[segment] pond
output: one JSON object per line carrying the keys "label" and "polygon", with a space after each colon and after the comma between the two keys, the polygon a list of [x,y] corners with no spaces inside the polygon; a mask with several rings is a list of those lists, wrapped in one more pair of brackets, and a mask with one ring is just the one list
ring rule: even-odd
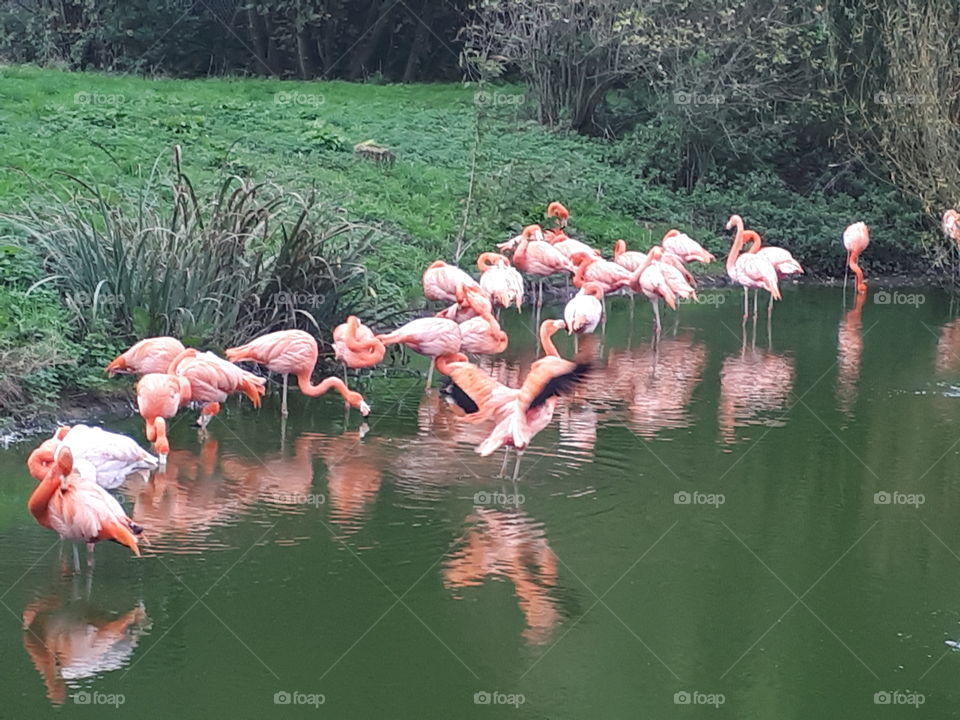
{"label": "pond", "polygon": [[[667,314],[660,344],[652,344],[649,304],[611,298],[605,333],[581,340],[579,351],[595,357],[595,369],[521,458],[474,453],[486,429],[461,424],[441,398],[414,378],[370,381],[363,389],[374,411],[364,422],[332,396],[309,401],[292,392],[290,418],[281,425],[276,381],[261,411],[231,402],[202,439],[184,412],[172,426],[167,470],[121,489],[126,509],[146,528],[142,560],[116,545],[100,545],[93,572],[72,573],[70,551],[29,516],[24,505],[33,485],[22,463],[36,440],[0,452],[0,670],[5,688],[0,717],[47,718],[54,704],[69,717],[107,717],[114,708],[142,718],[321,717],[608,718],[671,717],[694,713],[720,718],[882,717],[921,708],[916,717],[954,717],[959,699],[960,654],[945,642],[960,639],[960,486],[955,479],[960,469],[960,305],[936,290],[871,288],[861,308],[838,287],[788,286],[771,322],[741,327],[741,295],[731,290],[703,291],[704,302]],[[487,365],[508,379],[520,377],[535,356],[533,317],[505,314],[512,346]],[[138,417],[106,423],[143,440]],[[560,353],[572,354],[572,341],[559,337]]]}

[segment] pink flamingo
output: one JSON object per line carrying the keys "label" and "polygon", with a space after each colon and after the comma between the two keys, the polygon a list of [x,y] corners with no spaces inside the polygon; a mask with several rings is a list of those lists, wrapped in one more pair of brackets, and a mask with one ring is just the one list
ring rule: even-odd
{"label": "pink flamingo", "polygon": [[210,352],[199,353],[195,348],[187,348],[171,364],[167,372],[187,379],[191,388],[191,400],[204,404],[196,423],[201,429],[205,429],[212,417],[219,413],[221,403],[231,394],[241,392],[249,398],[255,408],[259,408],[261,403],[260,399],[264,392],[265,379],[244,370]]}
{"label": "pink flamingo", "polygon": [[558,230],[566,227],[569,217],[569,212],[565,206],[559,202],[555,201],[549,203],[546,210],[546,217],[552,217],[557,219],[557,224],[556,229]]}
{"label": "pink flamingo", "polygon": [[954,209],[949,209],[944,212],[942,219],[942,229],[945,236],[960,245],[960,213]]}
{"label": "pink flamingo", "polygon": [[572,281],[575,287],[580,288],[587,282],[593,282],[600,285],[605,294],[609,294],[629,285],[631,281],[631,272],[621,265],[617,263],[579,253],[574,255],[571,259],[576,266],[576,270]]}
{"label": "pink flamingo", "polygon": [[166,419],[174,417],[180,408],[188,404],[192,398],[192,391],[190,383],[187,378],[165,373],[150,373],[141,377],[136,386],[138,412],[145,421],[145,434],[148,441],[153,443],[161,466],[165,464],[170,448],[166,433]]}
{"label": "pink flamingo", "polygon": [[656,246],[650,250],[645,261],[631,276],[630,287],[635,292],[641,292],[650,300],[653,310],[657,337],[662,330],[659,305],[661,297],[670,309],[676,310],[676,295],[664,274],[664,269],[668,266],[661,261],[664,255],[662,247]]}
{"label": "pink flamingo", "polygon": [[[772,301],[781,299],[776,270],[770,262],[763,258],[756,255],[746,254],[741,254],[741,250],[744,243],[744,226],[742,218],[735,214],[730,217],[726,226],[727,231],[736,228],[736,233],[729,253],[726,260],[726,267],[728,275],[733,282],[741,285],[744,289],[744,308],[743,321],[748,317],[748,290],[752,288],[757,289],[763,289],[769,292],[772,300],[768,309],[772,309]],[[755,303],[755,318],[756,316],[756,301]]]}
{"label": "pink flamingo", "polygon": [[386,350],[382,343],[376,340],[373,331],[367,326],[361,323],[358,317],[350,315],[345,322],[337,326],[333,332],[333,346],[336,360],[344,365],[344,372],[348,368],[367,368],[378,364],[383,360]]}
{"label": "pink flamingo", "polygon": [[146,472],[157,467],[159,459],[142,448],[132,437],[107,431],[100,427],[78,424],[71,426],[60,426],[55,433],[54,439],[59,440],[72,451],[75,460],[85,460],[91,463],[96,471],[96,482],[107,490],[121,486],[129,474]]}
{"label": "pink flamingo", "polygon": [[687,235],[675,229],[671,229],[665,234],[660,243],[665,252],[676,257],[685,263],[692,262],[700,262],[706,264],[714,261],[715,257],[699,244]]}
{"label": "pink flamingo", "polygon": [[601,258],[601,253],[596,249],[583,242],[567,236],[563,230],[559,228],[553,231],[544,231],[544,240],[549,243],[567,257],[571,258],[578,253],[582,253],[597,258]]}
{"label": "pink flamingo", "polygon": [[[359,393],[351,391],[339,377],[329,377],[315,385],[310,382],[318,357],[318,347],[316,341],[309,333],[299,330],[285,330],[267,334],[238,347],[227,349],[226,354],[230,362],[252,362],[266,366],[272,372],[282,373],[284,377],[281,413],[284,417],[288,415],[287,402],[288,375],[295,375],[300,392],[309,397],[318,397],[331,390],[337,391],[349,407],[358,408],[363,416],[369,415],[370,408]],[[259,407],[259,396],[248,392],[249,384],[236,383],[238,387]],[[263,379],[260,377],[260,394],[262,394]],[[221,392],[227,388],[222,383],[218,388]],[[195,397],[197,388],[191,380]],[[247,372],[251,379],[256,377]]]}
{"label": "pink flamingo", "polygon": [[620,265],[632,273],[642,266],[645,262],[647,257],[646,253],[635,251],[628,251],[625,240],[619,239],[614,244],[613,252],[614,262]]}
{"label": "pink flamingo", "polygon": [[422,280],[424,295],[428,300],[436,301],[457,302],[459,291],[466,287],[480,287],[478,282],[462,269],[439,260],[431,264],[423,273]]}
{"label": "pink flamingo", "polygon": [[867,225],[861,221],[847,227],[843,234],[843,244],[848,253],[847,264],[850,270],[854,273],[856,280],[856,292],[861,294],[866,292],[867,288],[863,278],[863,273],[858,263],[859,257],[869,244],[869,231]]}
{"label": "pink flamingo", "polygon": [[[27,465],[33,475],[44,469],[43,477],[28,500],[28,509],[41,526],[55,531],[62,539],[86,542],[88,552],[88,566],[93,564],[93,549],[95,542],[111,540],[127,547],[136,555],[140,555],[136,536],[142,532],[142,528],[134,523],[126,514],[116,499],[96,483],[95,470],[89,462],[80,460],[75,463],[71,451],[56,440],[47,440],[31,453]],[[79,572],[79,561],[74,547],[75,569]]]}
{"label": "pink flamingo", "polygon": [[511,264],[508,258],[498,253],[485,252],[478,257],[477,266],[481,273],[480,286],[490,297],[495,306],[505,308],[515,304],[519,312],[521,308],[524,294],[524,284],[522,276]]}
{"label": "pink flamingo", "polygon": [[779,247],[763,246],[761,236],[753,230],[744,230],[744,242],[753,242],[748,252],[752,254],[757,255],[765,259],[772,264],[777,272],[778,278],[805,273],[802,267],[789,251]]}
{"label": "pink flamingo", "polygon": [[493,313],[493,305],[486,292],[480,288],[469,286],[457,290],[457,302],[446,309],[438,312],[436,317],[449,319],[460,323],[483,314]]}
{"label": "pink flamingo", "polygon": [[427,381],[427,388],[431,383],[435,359],[441,355],[460,352],[462,340],[460,326],[452,320],[435,317],[427,317],[413,320],[389,333],[378,335],[377,339],[385,345],[402,344],[414,352],[431,358]]}
{"label": "pink flamingo", "polygon": [[165,373],[171,361],[185,349],[183,344],[175,338],[169,337],[154,337],[139,341],[108,364],[106,368],[107,373],[111,376],[118,373],[129,373],[139,375],[144,375],[148,373]]}
{"label": "pink flamingo", "polygon": [[594,332],[603,317],[603,305],[604,289],[599,283],[589,281],[584,283],[580,290],[566,305],[564,311],[565,324],[568,334],[581,334]]}
{"label": "pink flamingo", "polygon": [[571,261],[552,245],[543,240],[543,232],[539,225],[532,225],[525,228],[519,237],[498,246],[501,250],[515,245],[512,262],[517,269],[528,274],[539,276],[537,306],[542,306],[543,294],[543,278],[561,272],[574,273],[576,268]]}

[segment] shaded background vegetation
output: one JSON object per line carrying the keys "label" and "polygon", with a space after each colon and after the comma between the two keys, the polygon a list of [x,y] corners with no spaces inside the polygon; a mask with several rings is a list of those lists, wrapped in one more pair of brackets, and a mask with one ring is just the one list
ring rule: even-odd
{"label": "shaded background vegetation", "polygon": [[[0,211],[5,212],[0,352],[15,352],[8,366],[21,369],[16,392],[36,395],[30,361],[15,354],[33,342],[38,373],[65,373],[59,359],[77,357],[73,382],[85,382],[83,369],[139,334],[169,329],[211,346],[229,343],[230,327],[250,331],[296,322],[324,332],[347,311],[383,317],[416,300],[421,266],[435,257],[465,260],[525,223],[541,221],[544,204],[558,198],[572,207],[575,231],[604,248],[619,236],[640,248],[678,224],[720,254],[726,248],[719,228],[734,210],[771,242],[791,248],[815,277],[843,273],[840,233],[848,223],[865,219],[873,230],[866,271],[949,277],[956,251],[939,233],[939,216],[960,197],[960,5],[953,0],[821,0],[785,4],[769,0],[607,0],[598,3],[575,0],[296,0],[257,3],[225,0],[0,0],[0,60],[87,71],[85,75],[7,68],[0,77],[2,132],[9,170],[0,174]],[[224,257],[235,285],[153,261],[184,279],[180,297],[158,299],[159,275],[119,282],[124,261],[102,238],[118,238],[158,257],[172,237],[185,244],[188,257]],[[340,301],[280,307],[270,301],[282,284],[293,298],[331,295],[307,273],[271,276],[287,250],[302,239],[307,267],[324,267]],[[225,232],[218,209],[237,192],[271,221]],[[380,167],[349,153],[352,145],[370,138],[395,151],[396,164]],[[172,147],[183,146],[189,172],[170,169]],[[91,243],[102,251],[97,262],[78,262],[78,251]],[[111,299],[109,305],[76,304],[78,294],[89,301],[100,291]],[[65,264],[89,271],[66,278],[56,268]],[[244,245],[244,253],[227,252],[225,237]],[[189,82],[152,78],[248,78]]]}

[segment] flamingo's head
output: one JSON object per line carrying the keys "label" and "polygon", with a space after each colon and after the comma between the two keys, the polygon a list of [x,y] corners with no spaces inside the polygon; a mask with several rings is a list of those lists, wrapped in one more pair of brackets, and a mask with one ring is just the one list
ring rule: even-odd
{"label": "flamingo's head", "polygon": [[619,239],[615,241],[613,249],[613,254],[615,258],[627,251],[626,243],[623,239]]}
{"label": "flamingo's head", "polygon": [[729,218],[725,228],[728,232],[743,228],[744,225],[742,217],[736,214],[732,214]]}
{"label": "flamingo's head", "polygon": [[359,410],[362,416],[366,417],[370,413],[371,409],[360,393],[351,391],[346,395],[345,399],[348,406]]}
{"label": "flamingo's head", "polygon": [[68,426],[59,426],[53,435],[53,439],[59,440],[63,440],[70,430],[72,428]]}
{"label": "flamingo's head", "polygon": [[569,218],[569,212],[561,202],[554,201],[549,204],[546,211],[546,217],[556,217],[560,227],[565,227]]}
{"label": "flamingo's head", "polygon": [[536,224],[525,226],[520,236],[527,240],[543,240],[543,231],[540,225]]}
{"label": "flamingo's head", "polygon": [[54,465],[56,449],[61,445],[58,439],[52,438],[41,443],[37,448],[32,451],[27,460],[27,467],[30,474],[38,482],[44,479]]}
{"label": "flamingo's head", "polygon": [[590,281],[584,283],[580,291],[585,295],[589,295],[601,300],[604,298],[604,288],[598,283]]}
{"label": "flamingo's head", "polygon": [[660,245],[652,247],[648,253],[648,258],[652,261],[659,261],[664,257],[664,252],[662,247]]}
{"label": "flamingo's head", "polygon": [[572,254],[569,258],[570,262],[575,266],[578,266],[592,262],[595,258],[587,253],[583,252],[577,252]]}

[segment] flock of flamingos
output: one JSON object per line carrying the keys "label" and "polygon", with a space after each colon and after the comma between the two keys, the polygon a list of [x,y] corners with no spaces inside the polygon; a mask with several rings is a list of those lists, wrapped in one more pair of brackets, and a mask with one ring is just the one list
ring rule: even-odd
{"label": "flock of flamingos", "polygon": [[[437,260],[422,274],[425,298],[451,305],[433,316],[416,319],[389,333],[376,334],[353,315],[333,331],[335,358],[347,368],[367,368],[382,362],[388,345],[400,344],[431,359],[431,368],[448,378],[443,392],[461,422],[485,428],[476,452],[485,457],[504,447],[514,447],[519,454],[553,419],[558,399],[585,380],[592,369],[589,362],[561,357],[551,338],[561,329],[574,336],[592,333],[604,319],[605,296],[621,290],[645,295],[652,304],[656,335],[661,334],[660,301],[676,311],[678,300],[696,300],[695,280],[686,267],[687,262],[711,263],[715,257],[684,233],[672,229],[647,253],[628,251],[622,239],[614,244],[612,261],[604,259],[598,250],[565,234],[569,212],[557,201],[548,206],[546,215],[557,220],[551,231],[534,224],[498,247],[501,253],[485,252],[478,257],[479,281],[458,267]],[[197,423],[203,430],[229,395],[241,392],[258,408],[266,380],[235,363],[252,363],[283,375],[282,415],[287,416],[288,375],[294,375],[301,393],[314,398],[333,389],[366,417],[371,407],[338,376],[311,383],[318,356],[318,343],[309,333],[295,329],[269,333],[225,352],[227,358],[185,347],[175,337],[144,338],[107,365],[107,372],[137,374],[136,401],[156,457],[131,438],[88,425],[61,427],[29,455],[27,469],[38,483],[27,504],[37,523],[58,533],[62,539],[86,543],[90,565],[95,542],[113,539],[139,556],[138,537],[144,529],[130,518],[110,492],[134,474],[144,474],[165,465],[170,450],[165,423],[191,402],[201,407]],[[565,305],[563,319],[545,319],[539,327],[542,354],[516,388],[500,381],[467,357],[501,354],[509,342],[497,319],[502,308],[521,308],[526,294],[523,274],[538,277],[537,308],[543,303],[543,278],[563,273],[578,291]],[[800,264],[784,249],[764,246],[758,233],[744,228],[742,217],[732,214],[725,228],[734,235],[725,266],[730,279],[744,288],[744,322],[749,314],[749,290],[754,289],[754,318],[760,289],[769,294],[768,314],[779,297],[779,279],[804,272]],[[861,306],[867,289],[857,259],[870,242],[867,225],[858,221],[842,233],[848,266],[856,280],[857,308]],[[960,244],[960,214],[950,209],[943,216],[943,233]],[[74,544],[74,566],[79,572],[79,558]]]}

